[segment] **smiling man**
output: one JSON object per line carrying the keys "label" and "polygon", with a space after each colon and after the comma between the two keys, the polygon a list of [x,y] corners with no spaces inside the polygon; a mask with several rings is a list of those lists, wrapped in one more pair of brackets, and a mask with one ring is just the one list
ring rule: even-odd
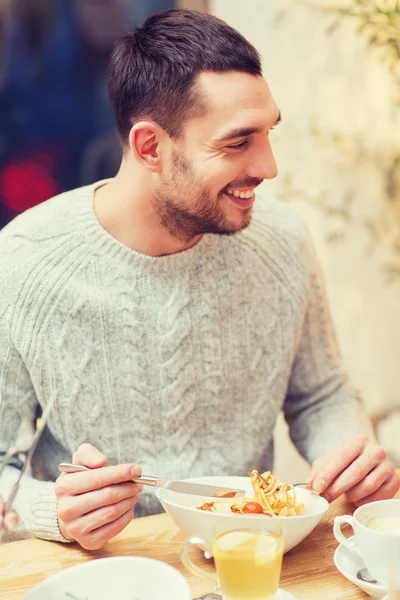
{"label": "smiling man", "polygon": [[[17,499],[20,525],[38,536],[61,541],[77,540],[85,549],[101,548],[131,521],[134,507],[138,516],[162,510],[154,496],[130,480],[142,472],[169,478],[245,473],[273,468],[273,431],[278,414],[283,409],[296,447],[313,465],[310,479],[314,488],[331,500],[345,492],[355,504],[393,496],[400,484],[382,448],[374,443],[360,398],[350,384],[340,361],[322,278],[307,231],[292,209],[268,196],[257,198],[259,184],[278,175],[269,135],[280,120],[279,109],[263,77],[258,52],[236,31],[213,16],[175,9],[155,15],[116,44],[109,70],[109,93],[123,150],[121,167],[115,178],[60,195],[15,219],[0,235],[0,451],[6,452],[20,425],[31,426],[38,412],[56,394],[55,405],[34,457],[31,477],[26,477]],[[91,471],[59,476],[57,465],[72,458],[74,462],[91,467]],[[6,496],[17,476],[18,460],[6,469],[1,491]]]}

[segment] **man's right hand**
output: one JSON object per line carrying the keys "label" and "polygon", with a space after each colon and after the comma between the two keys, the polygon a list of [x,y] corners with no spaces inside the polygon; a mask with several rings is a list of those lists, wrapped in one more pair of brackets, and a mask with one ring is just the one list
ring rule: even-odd
{"label": "man's right hand", "polygon": [[90,467],[92,471],[84,471],[71,474],[63,474],[55,481],[55,491],[57,498],[57,512],[60,530],[63,536],[67,539],[77,541],[84,549],[93,550],[103,548],[107,542],[118,534],[129,524],[133,517],[133,509],[144,486],[132,482],[132,478],[140,476],[142,471],[140,466],[133,464],[125,464],[107,467],[105,456],[90,444],[82,444],[72,458],[73,463]]}

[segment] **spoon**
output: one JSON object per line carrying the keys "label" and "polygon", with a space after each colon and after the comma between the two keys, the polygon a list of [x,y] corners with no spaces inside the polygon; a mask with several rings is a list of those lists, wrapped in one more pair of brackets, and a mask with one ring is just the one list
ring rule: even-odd
{"label": "spoon", "polygon": [[357,571],[357,578],[362,581],[372,584],[374,584],[378,583],[376,579],[372,578],[371,577],[367,568],[362,568]]}

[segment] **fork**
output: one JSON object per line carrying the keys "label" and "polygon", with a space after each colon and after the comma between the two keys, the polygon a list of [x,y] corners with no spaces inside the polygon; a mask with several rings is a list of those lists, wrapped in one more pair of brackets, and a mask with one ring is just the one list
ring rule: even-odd
{"label": "fork", "polygon": [[[17,432],[16,438],[5,455],[2,463],[0,466],[0,478],[5,468],[16,454],[21,454],[25,455],[25,460],[16,481],[12,487],[10,494],[7,500],[4,504],[2,512],[0,514],[0,542],[4,533],[3,521],[4,517],[11,509],[20,486],[21,479],[25,472],[27,467],[31,460],[46,424],[50,412],[57,396],[55,391],[49,402],[44,409],[42,415],[38,421],[34,433],[26,431],[24,422],[22,422]],[[23,428],[21,435],[21,427]],[[30,435],[30,440],[27,439]]]}

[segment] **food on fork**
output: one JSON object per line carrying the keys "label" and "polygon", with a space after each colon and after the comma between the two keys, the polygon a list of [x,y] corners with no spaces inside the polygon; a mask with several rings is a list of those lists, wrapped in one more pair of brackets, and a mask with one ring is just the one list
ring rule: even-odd
{"label": "food on fork", "polygon": [[226,496],[212,501],[208,500],[196,508],[200,510],[211,512],[219,512],[239,514],[263,514],[270,517],[279,516],[295,516],[303,514],[304,510],[304,504],[297,502],[295,489],[293,485],[280,481],[269,471],[259,474],[257,470],[253,470],[249,474],[254,492],[254,499],[246,498],[235,499],[226,504]]}

